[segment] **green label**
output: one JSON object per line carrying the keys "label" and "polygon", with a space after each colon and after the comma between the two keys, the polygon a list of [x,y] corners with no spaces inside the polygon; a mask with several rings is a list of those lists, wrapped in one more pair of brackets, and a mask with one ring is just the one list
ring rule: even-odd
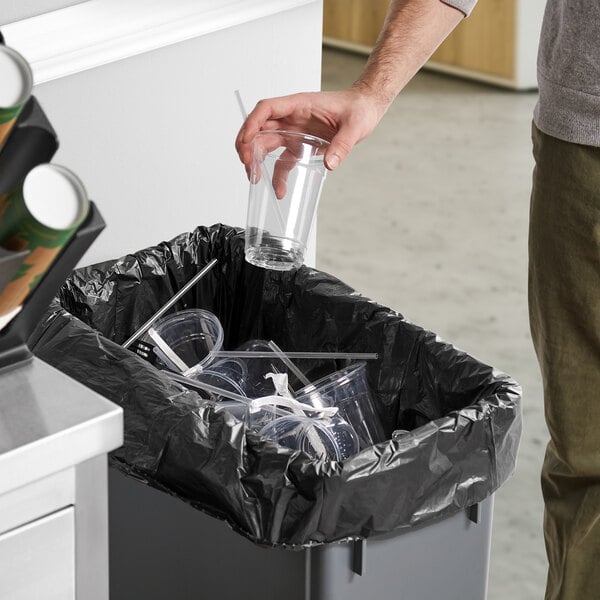
{"label": "green label", "polygon": [[0,123],[4,123],[12,120],[18,116],[20,112],[23,105],[17,105],[19,106],[8,108],[0,108]]}
{"label": "green label", "polygon": [[37,274],[32,280],[29,284],[29,290],[32,291],[38,284],[42,278],[44,274],[43,273],[41,274]]}
{"label": "green label", "polygon": [[75,230],[77,226],[64,230],[56,230],[39,223],[30,213],[25,204],[21,187],[10,194],[6,200],[0,224],[0,245],[10,250],[18,250],[42,248],[52,249],[59,248],[67,242]]}
{"label": "green label", "polygon": [[16,280],[26,276],[28,272],[32,267],[31,265],[22,263],[19,267],[13,277],[13,280]]}
{"label": "green label", "polygon": [[0,220],[0,246],[12,251],[29,250],[29,254],[24,259],[22,264],[11,281],[0,294],[0,314],[4,314],[22,303],[36,286],[61,250],[75,231],[76,226],[66,230],[55,230],[43,225],[34,218],[28,210],[23,197],[22,189],[20,188],[8,195],[0,208],[2,212]]}

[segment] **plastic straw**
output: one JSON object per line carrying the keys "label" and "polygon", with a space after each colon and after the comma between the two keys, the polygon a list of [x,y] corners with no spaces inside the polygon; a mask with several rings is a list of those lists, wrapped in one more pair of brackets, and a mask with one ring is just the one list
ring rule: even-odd
{"label": "plastic straw", "polygon": [[[326,352],[293,351],[284,353],[289,359],[306,359],[325,360],[329,359],[346,360],[378,360],[378,353]],[[273,357],[273,352],[267,351],[218,351],[213,353],[214,358],[243,358],[264,359]]]}
{"label": "plastic straw", "polygon": [[198,273],[178,292],[170,299],[149,319],[124,343],[121,345],[125,348],[128,348],[131,344],[148,330],[153,324],[157,320],[168,310],[192,287],[214,267],[217,263],[217,259],[213,259]]}
{"label": "plastic straw", "polygon": [[163,370],[164,373],[174,380],[186,386],[203,390],[247,404],[250,400],[249,398],[219,387],[203,382],[198,381],[169,371]]}
{"label": "plastic straw", "polygon": [[168,344],[152,326],[148,331],[149,336],[166,357],[179,371],[184,372],[190,368],[171,348]]}
{"label": "plastic straw", "polygon": [[286,355],[276,343],[271,340],[268,343],[269,346],[274,352],[277,356],[290,370],[298,379],[304,386],[310,385],[311,383],[304,374]]}
{"label": "plastic straw", "polygon": [[338,407],[317,407],[296,401],[297,400],[280,396],[269,396],[250,400],[248,404],[250,412],[256,412],[265,406],[280,406],[288,408],[295,414],[300,415],[304,415],[307,413],[318,413],[327,417],[331,417],[337,414],[339,410]]}
{"label": "plastic straw", "polygon": [[234,93],[236,97],[240,111],[241,114],[244,122],[247,120],[248,114],[243,103],[239,89],[235,89]]}
{"label": "plastic straw", "polygon": [[298,402],[293,399],[277,396],[271,396],[260,398],[252,399],[213,385],[188,378],[170,371],[164,370],[162,371],[174,380],[187,386],[196,388],[211,392],[228,398],[235,401],[248,405],[251,412],[255,412],[266,406],[281,406],[289,408],[295,414],[316,413],[324,414],[326,416],[332,416],[338,413],[338,407],[325,407],[321,408]]}
{"label": "plastic straw", "polygon": [[[281,229],[282,235],[285,235],[287,230],[286,223],[280,208],[278,199],[274,190],[272,180],[272,176],[265,162],[261,165],[265,171],[269,191],[273,201],[273,205],[279,225]],[[248,114],[244,106],[239,90],[235,89],[234,93],[236,97],[244,123],[249,115]]]}

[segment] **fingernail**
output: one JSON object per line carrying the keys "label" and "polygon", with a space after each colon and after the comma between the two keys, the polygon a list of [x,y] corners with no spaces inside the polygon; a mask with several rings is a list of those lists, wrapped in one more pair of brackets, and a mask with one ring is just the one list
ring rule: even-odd
{"label": "fingernail", "polygon": [[333,170],[340,164],[340,160],[339,156],[334,154],[335,155],[328,156],[326,161],[326,165],[328,169]]}

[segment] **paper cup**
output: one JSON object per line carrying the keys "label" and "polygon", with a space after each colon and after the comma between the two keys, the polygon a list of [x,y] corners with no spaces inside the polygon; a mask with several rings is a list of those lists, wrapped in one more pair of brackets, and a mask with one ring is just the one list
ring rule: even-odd
{"label": "paper cup", "polygon": [[16,251],[29,250],[28,255],[15,275],[0,295],[0,315],[6,314],[21,304],[35,287],[61,250],[88,214],[89,203],[84,186],[76,175],[64,167],[51,164],[44,164],[32,169],[25,179],[23,185],[8,196],[1,208],[0,221],[0,246],[8,250]]}
{"label": "paper cup", "polygon": [[20,54],[11,48],[0,45],[0,150],[2,149],[22,108],[30,96],[33,84],[33,76],[28,63]]}

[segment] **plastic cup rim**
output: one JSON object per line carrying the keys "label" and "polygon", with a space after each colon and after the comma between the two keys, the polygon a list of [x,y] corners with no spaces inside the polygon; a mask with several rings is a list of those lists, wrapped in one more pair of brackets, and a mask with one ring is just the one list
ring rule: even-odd
{"label": "plastic cup rim", "polygon": [[325,376],[314,382],[298,390],[296,397],[298,399],[304,396],[316,393],[324,393],[334,385],[342,385],[350,382],[355,375],[355,374],[364,369],[366,365],[366,361],[358,361],[356,363]]}
{"label": "plastic cup rim", "polygon": [[[198,378],[204,376],[214,377],[221,380],[232,387],[234,392],[242,396],[246,396],[246,394],[240,385],[235,381],[231,378],[225,374],[213,369],[207,368],[194,374],[190,379],[198,381]],[[224,391],[229,391],[227,390],[223,388]]]}
{"label": "plastic cup rim", "polygon": [[197,314],[208,317],[208,320],[218,325],[218,326],[222,331],[222,326],[215,314],[211,312],[204,309],[191,308],[175,312],[162,318],[153,325],[154,329],[160,332],[157,328],[157,325],[162,328],[167,323],[169,323],[177,318],[181,318],[183,315],[190,314]]}
{"label": "plastic cup rim", "polygon": [[273,130],[262,130],[257,133],[256,137],[266,134],[281,134],[305,140],[312,146],[321,146],[326,147],[330,145],[330,142],[324,139],[314,135],[298,131],[285,130],[279,129],[275,129]]}
{"label": "plastic cup rim", "polygon": [[154,329],[162,336],[162,331],[156,327],[161,328],[186,314],[196,314],[206,317],[217,329],[216,341],[212,349],[208,351],[205,357],[197,363],[190,367],[190,370],[200,368],[208,365],[213,361],[214,353],[218,351],[222,348],[224,337],[224,332],[222,324],[216,315],[208,310],[194,308],[175,312],[162,318],[153,325]]}

